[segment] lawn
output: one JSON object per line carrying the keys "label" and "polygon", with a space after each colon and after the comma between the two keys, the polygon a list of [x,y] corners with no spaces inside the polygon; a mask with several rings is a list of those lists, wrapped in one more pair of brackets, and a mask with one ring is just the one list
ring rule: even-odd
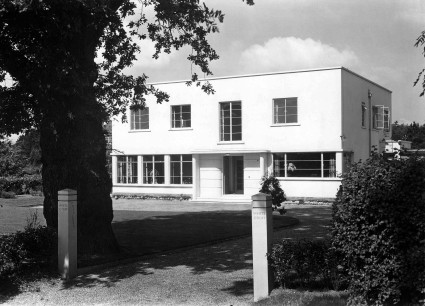
{"label": "lawn", "polygon": [[[227,210],[203,211],[199,208],[194,211],[189,202],[179,202],[173,201],[172,205],[180,206],[179,210],[169,210],[167,205],[158,205],[158,210],[152,210],[152,204],[146,212],[140,207],[135,210],[114,210],[114,218],[112,226],[117,239],[123,251],[119,258],[159,253],[199,245],[206,244],[251,235],[251,210]],[[15,199],[0,199],[0,233],[9,233],[24,229],[27,221],[33,214],[37,214],[41,225],[45,224],[41,206],[43,201],[42,197],[23,196]],[[297,224],[298,220],[292,217],[282,216],[277,213],[274,217],[274,228],[277,229]],[[79,268],[95,263],[91,259],[80,257]],[[102,262],[109,259],[100,259],[95,259]],[[134,205],[135,200],[127,200]],[[139,200],[140,205],[143,206],[143,201]]]}

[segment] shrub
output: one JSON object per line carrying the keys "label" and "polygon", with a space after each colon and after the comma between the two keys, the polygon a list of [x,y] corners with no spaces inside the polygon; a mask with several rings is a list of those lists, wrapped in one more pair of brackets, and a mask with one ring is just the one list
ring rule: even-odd
{"label": "shrub", "polygon": [[14,192],[0,191],[0,198],[5,198],[7,199],[16,198],[16,194]]}
{"label": "shrub", "polygon": [[57,247],[57,235],[55,230],[51,228],[39,225],[36,217],[32,216],[24,230],[11,234],[0,236],[0,280],[11,279],[26,271],[37,268],[50,265],[55,259]]}
{"label": "shrub", "polygon": [[272,246],[272,251],[268,256],[269,261],[274,273],[275,282],[285,288],[295,288],[302,287],[308,289],[340,289],[346,285],[346,281],[344,276],[338,268],[338,258],[337,254],[330,246],[330,242],[321,240],[317,241],[302,240],[298,241],[284,240],[279,243]]}
{"label": "shrub", "polygon": [[414,157],[407,160],[399,160],[389,161],[376,156],[363,163],[354,164],[347,174],[343,176],[342,185],[333,207],[333,225],[332,234],[333,246],[342,253],[344,266],[349,276],[350,286],[350,295],[349,302],[353,304],[370,304],[381,305],[393,303],[415,303],[424,298],[425,289],[425,161]]}
{"label": "shrub", "polygon": [[[275,210],[276,208],[281,206],[281,203],[285,201],[286,197],[284,192],[280,185],[280,183],[278,179],[272,175],[268,175],[270,176],[263,176],[262,179],[261,184],[261,188],[259,192],[271,195],[272,197],[272,203],[274,207]],[[285,209],[281,208],[280,210],[281,214],[285,213]]]}
{"label": "shrub", "polygon": [[42,180],[41,175],[37,174],[27,175],[28,174],[21,176],[16,176],[0,177],[0,191],[5,191],[9,192],[9,191],[13,192],[17,194],[25,194],[31,191],[36,190],[42,190]]}

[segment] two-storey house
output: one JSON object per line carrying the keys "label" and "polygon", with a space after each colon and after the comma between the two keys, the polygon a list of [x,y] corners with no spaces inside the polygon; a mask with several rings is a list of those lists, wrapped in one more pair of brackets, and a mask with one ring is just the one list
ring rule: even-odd
{"label": "two-storey house", "polygon": [[367,159],[374,145],[377,149],[385,138],[390,138],[390,127],[391,91],[343,67],[214,78],[209,79],[215,90],[215,94],[207,95],[195,86],[187,86],[184,81],[158,83],[153,84],[170,95],[170,103],[157,104],[153,97],[147,101],[146,110],[128,111],[128,123],[113,122],[113,149],[123,154],[113,154],[113,194],[178,194],[190,195],[194,201],[246,201],[259,190],[261,177],[266,174],[272,174],[278,177],[287,196],[294,198],[334,198],[341,182],[339,175],[344,172],[347,163]]}

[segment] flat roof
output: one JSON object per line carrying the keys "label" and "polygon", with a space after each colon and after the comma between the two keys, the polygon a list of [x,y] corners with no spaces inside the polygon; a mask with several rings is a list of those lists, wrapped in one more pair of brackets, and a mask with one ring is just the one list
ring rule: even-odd
{"label": "flat roof", "polygon": [[[226,79],[245,78],[250,77],[267,76],[271,75],[290,74],[296,73],[313,72],[331,70],[343,70],[352,74],[391,93],[392,91],[360,75],[345,67],[341,66],[337,66],[333,67],[329,67],[309,69],[294,70],[282,71],[273,72],[259,73],[247,74],[227,76],[203,78],[203,79],[198,81],[205,81],[222,80]],[[147,83],[149,85],[162,85],[166,84],[185,83],[191,80],[177,80],[173,81],[166,81]]]}

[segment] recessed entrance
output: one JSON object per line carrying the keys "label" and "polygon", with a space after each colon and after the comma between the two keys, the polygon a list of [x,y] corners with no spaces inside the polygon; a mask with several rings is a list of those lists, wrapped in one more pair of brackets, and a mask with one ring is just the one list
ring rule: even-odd
{"label": "recessed entrance", "polygon": [[224,194],[243,194],[244,186],[244,167],[243,156],[223,156],[223,168],[224,190]]}

